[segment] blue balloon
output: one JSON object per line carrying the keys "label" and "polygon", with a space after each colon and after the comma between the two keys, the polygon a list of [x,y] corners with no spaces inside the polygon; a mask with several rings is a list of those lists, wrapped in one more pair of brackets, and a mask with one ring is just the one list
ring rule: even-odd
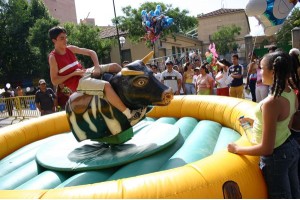
{"label": "blue balloon", "polygon": [[150,11],[149,11],[148,15],[149,17],[153,17],[154,15],[154,11],[152,10]]}
{"label": "blue balloon", "polygon": [[167,28],[172,25],[174,21],[173,18],[169,18],[165,19],[165,20],[163,24],[163,28]]}
{"label": "blue balloon", "polygon": [[150,27],[151,23],[150,25],[150,21],[147,20],[145,23],[146,26],[149,27]]}
{"label": "blue balloon", "polygon": [[154,16],[160,16],[160,10],[157,10],[157,8],[154,12]]}
{"label": "blue balloon", "polygon": [[147,14],[146,10],[142,10],[141,13],[142,16],[147,15]]}
{"label": "blue balloon", "polygon": [[160,13],[162,11],[161,7],[162,6],[158,5],[156,7],[156,11],[157,9]]}
{"label": "blue balloon", "polygon": [[141,13],[142,15],[142,22],[146,22],[148,19],[147,13],[144,9]]}

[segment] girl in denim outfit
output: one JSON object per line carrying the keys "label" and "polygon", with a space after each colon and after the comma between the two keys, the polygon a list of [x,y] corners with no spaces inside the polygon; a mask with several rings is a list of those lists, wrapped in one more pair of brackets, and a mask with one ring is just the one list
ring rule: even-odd
{"label": "girl in denim outfit", "polygon": [[291,57],[286,53],[278,51],[265,55],[261,62],[262,72],[262,82],[267,85],[271,85],[271,94],[259,103],[254,111],[254,120],[249,118],[241,118],[241,123],[249,122],[252,126],[252,133],[257,142],[255,145],[247,147],[237,145],[233,143],[228,145],[228,151],[236,154],[261,156],[260,162],[260,166],[267,184],[268,194],[269,198],[300,198],[298,174],[299,146],[297,142],[292,138],[289,128],[291,120],[298,106],[298,102],[296,96],[289,83],[289,78],[292,74],[292,64]]}

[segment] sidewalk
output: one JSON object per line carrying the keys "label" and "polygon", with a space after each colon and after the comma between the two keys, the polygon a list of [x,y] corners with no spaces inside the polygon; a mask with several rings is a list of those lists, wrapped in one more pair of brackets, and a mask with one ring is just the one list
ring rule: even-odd
{"label": "sidewalk", "polygon": [[5,118],[0,118],[0,128],[11,125],[16,123],[20,123],[19,122],[31,119],[32,118],[28,118],[22,119],[24,118],[11,117],[7,117]]}

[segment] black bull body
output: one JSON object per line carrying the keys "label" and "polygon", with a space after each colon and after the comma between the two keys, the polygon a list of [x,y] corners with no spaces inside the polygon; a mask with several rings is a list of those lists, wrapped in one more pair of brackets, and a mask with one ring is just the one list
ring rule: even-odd
{"label": "black bull body", "polygon": [[[67,117],[72,131],[75,137],[79,141],[81,141],[89,139],[99,141],[104,141],[100,139],[110,138],[127,131],[131,129],[132,126],[124,114],[110,104],[105,97],[100,99],[98,96],[93,96],[75,92],[70,98],[66,106]],[[148,60],[151,53],[142,60],[135,61],[129,64],[116,75],[109,74],[107,79],[123,103],[131,110],[142,109],[142,115],[136,120],[135,124],[137,123],[145,117],[147,106],[154,105],[164,106],[169,104],[173,97],[173,93],[171,89],[167,87],[155,78],[152,71],[145,66],[146,60],[147,58]],[[123,139],[120,143],[126,142],[129,138]],[[118,141],[112,143],[119,143]]]}

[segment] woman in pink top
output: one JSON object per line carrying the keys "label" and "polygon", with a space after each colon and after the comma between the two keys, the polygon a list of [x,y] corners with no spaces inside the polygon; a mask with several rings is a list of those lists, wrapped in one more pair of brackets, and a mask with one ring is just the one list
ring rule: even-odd
{"label": "woman in pink top", "polygon": [[206,69],[206,64],[203,64],[200,69],[200,73],[197,79],[196,84],[196,90],[198,95],[209,95],[213,94],[213,84],[214,80],[213,79],[209,74],[209,72],[207,68]]}

